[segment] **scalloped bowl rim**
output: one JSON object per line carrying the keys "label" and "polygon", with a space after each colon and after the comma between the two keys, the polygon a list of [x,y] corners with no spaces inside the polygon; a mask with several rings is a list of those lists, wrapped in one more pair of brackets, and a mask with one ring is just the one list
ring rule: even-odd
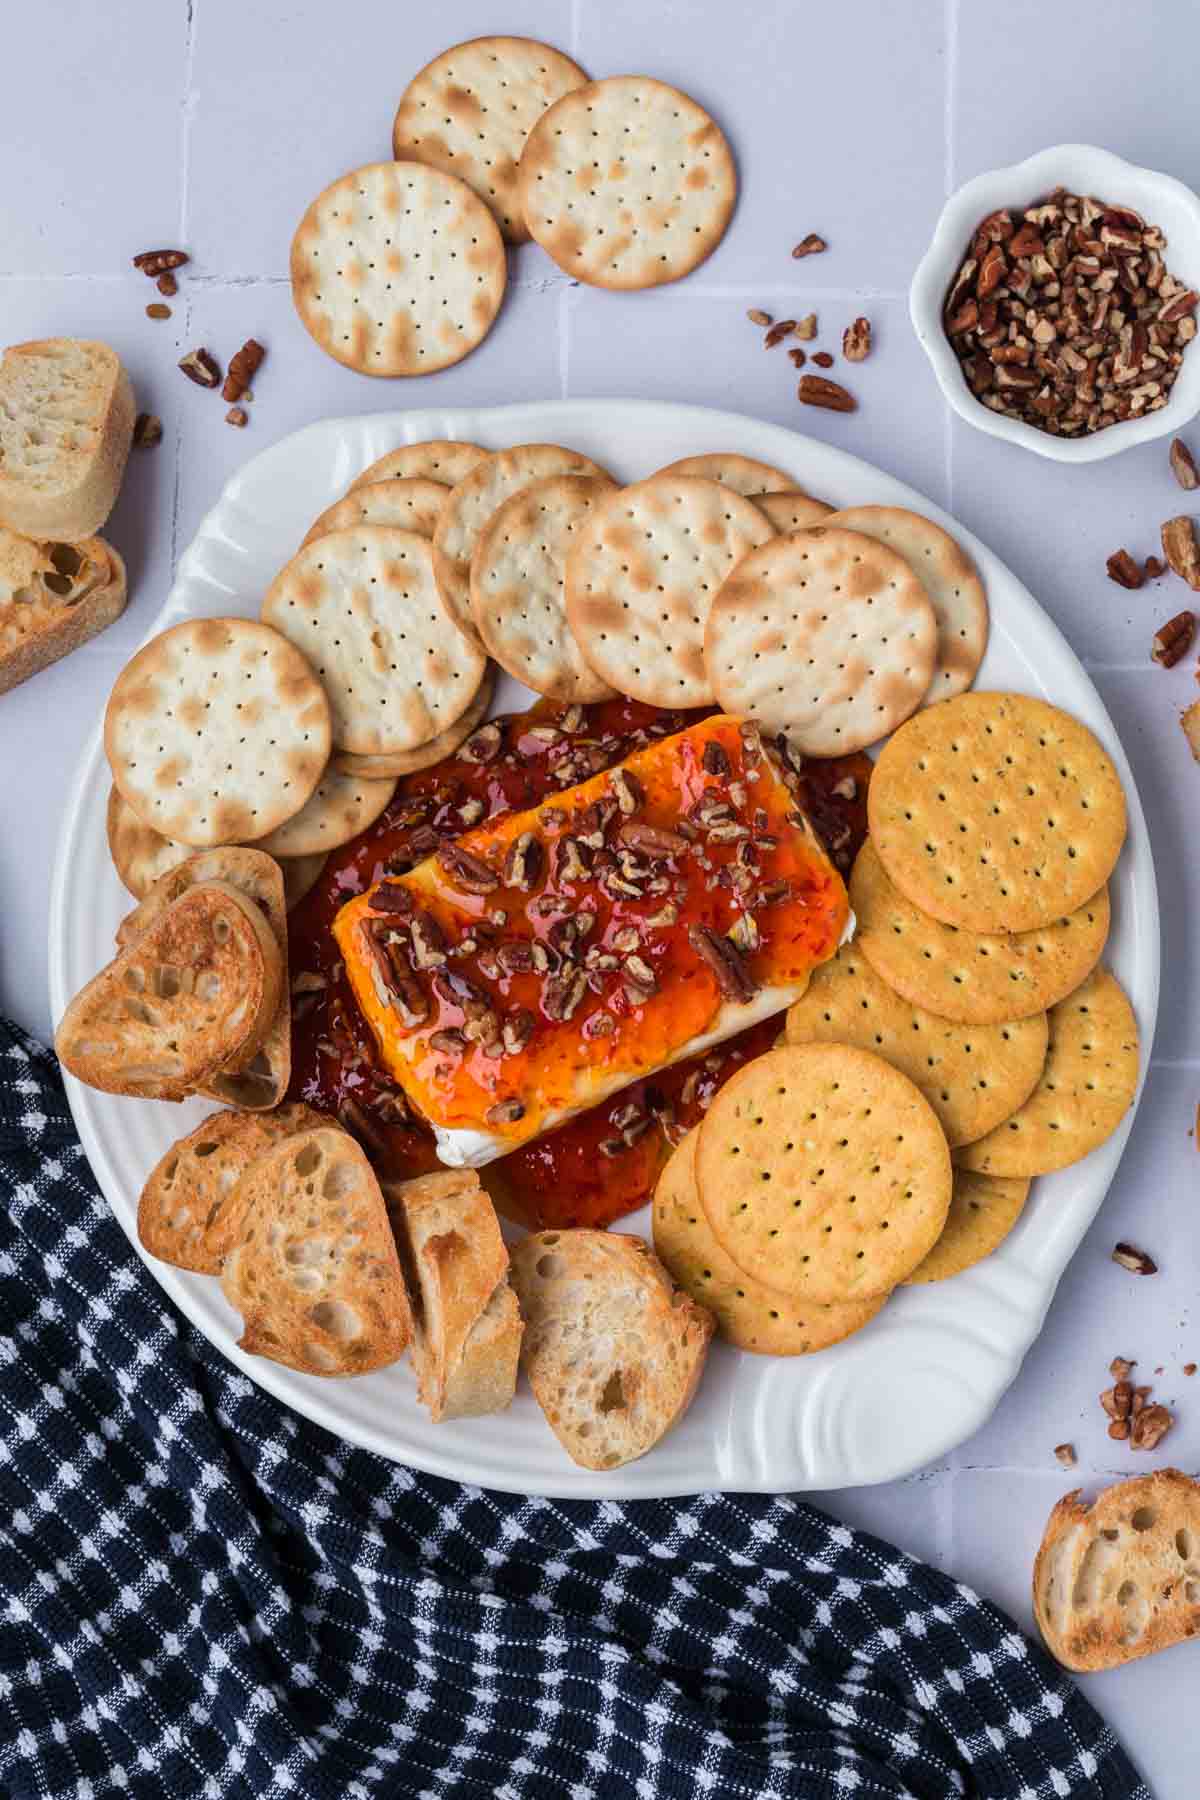
{"label": "scalloped bowl rim", "polygon": [[[962,185],[945,202],[928,249],[913,275],[908,305],[915,333],[930,362],[944,398],[966,424],[1059,462],[1087,464],[1180,430],[1200,409],[1200,339],[1195,340],[1185,356],[1168,404],[1155,412],[1077,439],[1056,438],[1025,423],[992,412],[971,395],[942,325],[943,302],[973,230],[982,218],[999,206],[1028,204],[1058,184],[1132,206],[1168,233],[1167,261],[1175,274],[1182,268],[1191,286],[1200,286],[1200,197],[1178,178],[1131,163],[1104,149],[1082,144],[1064,144],[1045,149],[1015,164],[981,173]],[[1169,228],[1155,210],[1155,201],[1188,227],[1182,238],[1178,221]]]}

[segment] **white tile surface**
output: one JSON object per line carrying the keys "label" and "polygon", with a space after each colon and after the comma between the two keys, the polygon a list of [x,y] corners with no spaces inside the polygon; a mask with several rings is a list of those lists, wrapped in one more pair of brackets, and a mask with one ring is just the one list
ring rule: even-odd
{"label": "white tile surface", "polygon": [[[1200,1088],[1200,982],[1192,922],[1200,916],[1200,861],[1195,850],[1200,781],[1176,721],[1195,692],[1190,663],[1169,675],[1149,665],[1150,634],[1186,597],[1170,580],[1130,595],[1106,580],[1104,558],[1122,543],[1140,557],[1155,550],[1159,522],[1184,504],[1155,445],[1083,472],[1036,460],[947,419],[906,320],[905,289],[948,182],[1056,141],[1098,138],[1120,153],[1193,178],[1200,163],[1200,119],[1192,92],[1200,19],[1178,0],[1141,19],[1113,0],[984,8],[954,0],[912,8],[804,9],[776,0],[736,11],[710,0],[510,0],[502,28],[547,37],[599,75],[642,69],[682,85],[711,107],[733,141],[743,187],[732,230],[715,256],[680,287],[637,297],[574,288],[534,246],[514,253],[506,311],[485,347],[457,368],[420,383],[369,383],[323,358],[296,322],[285,278],[291,230],[314,193],[348,166],[389,153],[392,112],[407,77],[449,41],[496,28],[495,8],[470,0],[439,11],[364,0],[337,27],[319,0],[163,0],[137,9],[48,0],[5,21],[6,54],[54,72],[54,107],[35,83],[11,85],[5,102],[0,336],[101,335],[130,364],[141,405],[164,417],[164,445],[135,457],[109,533],[130,561],[133,593],[127,616],[92,646],[0,701],[0,1006],[46,1033],[44,903],[63,790],[116,671],[161,605],[176,557],[226,478],[252,451],[323,415],[461,400],[479,403],[556,395],[645,395],[741,409],[859,451],[952,508],[1021,574],[1093,670],[1136,770],[1155,850],[1163,905],[1165,994],[1145,1105],[1111,1196],[1063,1283],[1038,1343],[994,1418],[941,1469],[886,1487],[821,1497],[830,1510],[950,1569],[1011,1609],[1027,1627],[1030,1558],[1051,1504],[1073,1481],[1051,1461],[1055,1442],[1076,1442],[1082,1479],[1103,1479],[1151,1464],[1107,1440],[1096,1397],[1119,1350],[1180,1410],[1170,1458],[1200,1468],[1200,1397],[1180,1365],[1200,1358],[1193,1110]],[[1197,1788],[1180,1707],[1194,1688],[1200,1650],[1191,1647],[1087,1684],[1165,1800],[1190,1800]],[[784,351],[765,352],[743,313],[756,304],[781,317],[816,309],[828,348],[857,311],[873,318],[877,349],[863,368],[832,370],[857,392],[861,410],[847,418],[801,409]],[[225,426],[221,401],[190,386],[174,366],[183,349],[204,341],[224,363],[249,333],[269,346],[245,433]],[[152,285],[127,273],[129,255],[180,237],[194,257],[168,325],[144,319]],[[1108,1260],[1116,1237],[1129,1236],[1160,1260],[1160,1275],[1139,1282]],[[796,264],[789,247],[811,229],[830,240],[828,255]]]}

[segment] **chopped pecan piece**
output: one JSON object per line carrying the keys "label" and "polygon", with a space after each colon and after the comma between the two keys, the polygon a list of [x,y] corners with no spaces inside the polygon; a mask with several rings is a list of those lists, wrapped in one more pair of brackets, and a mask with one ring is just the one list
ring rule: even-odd
{"label": "chopped pecan piece", "polygon": [[1188,707],[1181,715],[1180,722],[1195,760],[1200,763],[1200,699]]}
{"label": "chopped pecan piece", "polygon": [[249,388],[266,355],[265,348],[251,337],[231,359],[222,391],[222,398],[231,403],[240,400]]}
{"label": "chopped pecan piece", "polygon": [[824,351],[820,351],[813,353],[812,359],[815,365],[826,370],[834,365],[835,358],[831,353]]}
{"label": "chopped pecan piece", "polygon": [[555,879],[560,882],[572,882],[586,880],[590,873],[590,855],[578,838],[569,836],[559,839],[555,847]]}
{"label": "chopped pecan piece", "polygon": [[1200,473],[1191,452],[1181,439],[1176,438],[1170,446],[1169,455],[1170,466],[1180,487],[1186,490],[1193,490],[1200,486]]}
{"label": "chopped pecan piece", "polygon": [[581,968],[569,966],[550,978],[545,983],[542,994],[542,1006],[547,1018],[555,1022],[565,1022],[571,1019],[586,995],[588,983],[588,972]]}
{"label": "chopped pecan piece", "polygon": [[493,721],[480,726],[460,747],[457,753],[462,760],[477,765],[486,765],[491,763],[499,753],[502,746],[502,727]]}
{"label": "chopped pecan piece", "polygon": [[447,960],[444,934],[435,919],[426,914],[418,914],[413,918],[411,926],[412,959],[417,970],[430,970],[444,966]]}
{"label": "chopped pecan piece", "polygon": [[775,347],[793,332],[797,321],[789,318],[777,321],[766,331],[764,339],[764,348],[771,349]]}
{"label": "chopped pecan piece", "polygon": [[623,768],[618,768],[613,770],[610,776],[610,785],[617,801],[620,813],[627,818],[632,817],[644,805],[645,795],[641,784],[631,772]]}
{"label": "chopped pecan piece", "polygon": [[1115,1380],[1122,1381],[1128,1380],[1136,1363],[1136,1359],[1128,1359],[1120,1357],[1115,1357],[1110,1364],[1110,1373]]}
{"label": "chopped pecan piece", "polygon": [[417,978],[393,952],[392,945],[381,941],[377,933],[379,929],[366,927],[362,933],[362,940],[368,956],[372,982],[380,1003],[397,1011],[405,1027],[412,1028],[425,1022],[429,1014],[429,999]]}
{"label": "chopped pecan piece", "polygon": [[172,309],[164,303],[156,302],[146,306],[145,311],[148,318],[157,321],[169,319],[172,315]]}
{"label": "chopped pecan piece", "polygon": [[1063,1443],[1056,1446],[1054,1452],[1056,1459],[1065,1467],[1075,1467],[1077,1460],[1075,1449],[1071,1443]]}
{"label": "chopped pecan piece", "polygon": [[187,353],[180,361],[178,365],[188,378],[197,385],[210,389],[216,388],[220,384],[221,376],[219,365],[209,352],[204,347],[199,347]]}
{"label": "chopped pecan piece", "polygon": [[429,1039],[430,1047],[440,1053],[451,1055],[460,1055],[465,1051],[467,1042],[463,1032],[455,1028],[443,1028],[432,1033]]}
{"label": "chopped pecan piece", "polygon": [[798,397],[802,403],[816,406],[828,410],[847,413],[856,409],[857,402],[849,392],[839,384],[818,376],[806,375],[801,378],[798,390]]}
{"label": "chopped pecan piece", "polygon": [[1186,609],[1171,619],[1156,632],[1152,641],[1152,659],[1164,667],[1173,667],[1182,659],[1191,645],[1195,631],[1195,615]]}
{"label": "chopped pecan piece", "polygon": [[359,1141],[369,1157],[378,1159],[386,1156],[388,1152],[387,1141],[374,1125],[362,1106],[352,1097],[347,1096],[338,1107],[338,1119],[343,1128]]}
{"label": "chopped pecan piece", "polygon": [[466,892],[481,895],[493,892],[500,885],[498,877],[486,862],[456,844],[442,844],[438,851],[438,861],[449,880],[457,887]]}
{"label": "chopped pecan piece", "polygon": [[511,1055],[518,1054],[529,1042],[535,1029],[536,1021],[533,1012],[523,1007],[510,1011],[504,1018],[502,1029],[502,1039],[505,1052]]}
{"label": "chopped pecan piece", "polygon": [[843,354],[846,360],[853,362],[862,362],[869,356],[872,345],[872,334],[870,322],[867,318],[861,316],[856,318],[843,334]]}
{"label": "chopped pecan piece", "polygon": [[544,855],[542,844],[533,832],[528,831],[520,833],[510,847],[504,865],[504,885],[525,892],[530,892],[536,884],[542,870]]}
{"label": "chopped pecan piece", "polygon": [[773,319],[769,313],[759,308],[752,308],[747,310],[747,318],[757,326],[765,328],[771,325]]}
{"label": "chopped pecan piece", "polygon": [[1161,528],[1162,547],[1166,559],[1172,570],[1196,590],[1200,590],[1200,547],[1197,543],[1191,517],[1180,515],[1164,522]]}
{"label": "chopped pecan piece", "polygon": [[1166,564],[1156,556],[1147,557],[1143,566],[1146,579],[1156,579],[1162,576],[1166,571]]}
{"label": "chopped pecan piece", "polygon": [[189,260],[188,253],[178,250],[162,249],[140,253],[132,259],[133,266],[150,278],[154,278],[185,265]]}
{"label": "chopped pecan piece", "polygon": [[688,840],[676,831],[637,821],[629,821],[620,827],[617,834],[619,842],[633,851],[653,859],[665,858],[681,854],[689,848]]}
{"label": "chopped pecan piece", "polygon": [[798,321],[794,329],[795,336],[802,341],[812,341],[816,336],[818,327],[817,316],[814,312],[804,316]]}
{"label": "chopped pecan piece", "polygon": [[525,1105],[518,1099],[514,1097],[495,1103],[485,1114],[485,1122],[491,1125],[500,1125],[519,1122],[525,1115]]}
{"label": "chopped pecan piece", "polygon": [[1147,1253],[1124,1241],[1120,1241],[1114,1247],[1110,1257],[1115,1263],[1133,1273],[1140,1275],[1155,1275],[1158,1271],[1158,1266]]}
{"label": "chopped pecan piece", "polygon": [[716,777],[728,777],[732,771],[727,753],[722,745],[714,738],[706,742],[702,758],[702,767],[706,773]]}
{"label": "chopped pecan piece", "polygon": [[134,428],[132,442],[134,448],[148,448],[157,446],[162,440],[163,430],[161,418],[149,413],[142,413],[137,416]]}
{"label": "chopped pecan piece", "polygon": [[225,415],[225,422],[236,428],[243,428],[248,424],[249,416],[242,406],[232,406]]}
{"label": "chopped pecan piece", "polygon": [[534,947],[528,943],[520,940],[498,945],[496,954],[501,967],[508,973],[520,973],[533,971],[534,965]]}
{"label": "chopped pecan piece", "polygon": [[811,232],[793,247],[791,254],[793,259],[800,259],[810,255],[825,252],[828,247],[826,241],[815,232]]}
{"label": "chopped pecan piece", "polygon": [[695,924],[688,929],[689,942],[696,953],[712,970],[717,980],[718,986],[725,998],[746,1002],[753,998],[759,990],[742,953],[729,939],[706,926]]}
{"label": "chopped pecan piece", "polygon": [[1167,1407],[1159,1403],[1142,1406],[1132,1419],[1129,1435],[1131,1449],[1152,1451],[1173,1426],[1174,1419]]}

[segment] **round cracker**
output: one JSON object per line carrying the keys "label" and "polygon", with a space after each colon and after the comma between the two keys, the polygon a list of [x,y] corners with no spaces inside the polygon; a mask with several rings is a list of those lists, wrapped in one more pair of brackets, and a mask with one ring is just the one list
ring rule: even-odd
{"label": "round cracker", "polygon": [[880,1057],[846,1045],[810,1044],[771,1050],[739,1070],[716,1096],[699,1130],[695,1177],[703,1210],[719,1243],[740,1267],[773,1289],[808,1302],[836,1303],[886,1294],[924,1259],[943,1229],[951,1195],[951,1156],[937,1116],[912,1082]]}
{"label": "round cracker", "polygon": [[770,736],[784,731],[797,751],[816,757],[842,755],[867,747],[891,731],[919,706],[928,689],[937,652],[937,625],[925,590],[902,557],[861,533],[818,525],[794,536],[778,536],[740,561],[714,599],[705,634],[705,658],[718,701],[724,710],[754,721]]}
{"label": "round cracker", "polygon": [[139,651],[116,678],[105,715],[104,746],[116,784],[136,814],[161,834],[196,848],[252,842],[272,831],[305,805],[327,763],[331,741],[331,711],[319,678],[298,648],[268,624],[239,618],[189,619],[165,630]]}
{"label": "round cracker", "polygon": [[719,127],[698,104],[680,91],[646,76],[623,76],[588,84],[564,96],[546,111],[528,136],[520,167],[521,210],[532,236],[570,277],[609,289],[641,289],[680,279],[706,259],[723,237],[736,202],[737,175],[730,147]]}
{"label": "round cracker", "polygon": [[747,497],[755,498],[772,492],[801,493],[791,475],[772,465],[735,453],[702,453],[684,457],[655,472],[660,475],[693,475],[713,480]]}
{"label": "round cracker", "polygon": [[458,720],[424,744],[407,751],[361,756],[335,750],[330,765],[343,774],[371,781],[403,776],[431,767],[453,755],[484,720],[492,702],[495,688],[495,667],[488,663],[476,694],[468,707]]}
{"label": "round cracker", "polygon": [[773,530],[753,502],[708,478],[658,474],[618,492],[592,511],[567,568],[565,589],[568,623],[585,657],[597,674],[620,692],[653,705],[682,709],[711,704],[714,697],[704,659],[704,631],[710,603],[731,569],[751,549],[768,541]]}
{"label": "round cracker", "polygon": [[983,659],[988,640],[989,614],[984,585],[971,559],[953,537],[929,519],[902,507],[864,506],[840,510],[828,522],[860,532],[888,545],[904,558],[923,585],[934,611],[938,632],[937,660],[926,704],[950,698],[969,688]]}
{"label": "round cracker", "polygon": [[787,1012],[788,1043],[847,1043],[879,1055],[908,1076],[920,1090],[937,1115],[951,1147],[963,1146],[985,1135],[1019,1108],[1032,1092],[1042,1074],[1048,1042],[1045,1014],[997,1025],[961,1025],[940,1018],[892,992],[854,943],[843,945],[835,957],[814,971],[807,991]]}
{"label": "round cracker", "polygon": [[391,526],[413,531],[431,539],[443,505],[450,491],[447,485],[424,478],[395,478],[357,486],[318,516],[302,541],[301,547],[330,532],[353,528],[366,524]]}
{"label": "round cracker", "polygon": [[824,522],[833,514],[835,508],[798,490],[754,495],[754,502],[779,534],[786,535],[807,530]]}
{"label": "round cracker", "polygon": [[859,851],[849,883],[850,902],[858,923],[854,943],[892,990],[940,1017],[968,1024],[994,1024],[1042,1013],[1077,988],[1100,959],[1111,924],[1107,886],[1066,917],[1040,930],[1002,935],[973,933],[943,924],[916,908],[891,882],[869,837]]}
{"label": "round cracker", "polygon": [[921,1264],[906,1278],[909,1285],[941,1281],[964,1271],[990,1255],[1009,1234],[1019,1219],[1029,1192],[1030,1180],[995,1177],[956,1167],[949,1213],[941,1236]]}
{"label": "round cracker", "polygon": [[257,847],[279,857],[326,854],[350,841],[378,819],[392,799],[396,784],[394,779],[364,780],[327,767],[306,805],[290,819],[259,842]]}
{"label": "round cracker", "polygon": [[615,691],[587,665],[568,625],[563,594],[565,564],[593,507],[616,488],[609,479],[584,476],[551,476],[520,490],[496,510],[480,535],[471,564],[471,606],[476,627],[488,653],[510,674],[544,697],[587,704],[612,698]]}
{"label": "round cracker", "polygon": [[498,507],[515,493],[536,480],[563,473],[610,479],[606,470],[579,453],[559,445],[536,443],[515,446],[487,457],[451,490],[434,536],[434,566],[444,606],[456,625],[477,646],[480,641],[471,610],[470,587],[470,565],[480,533]]}
{"label": "round cracker", "polygon": [[299,903],[315,885],[324,870],[327,860],[327,854],[314,854],[292,857],[277,857],[283,877],[286,907],[289,911]]}
{"label": "round cracker", "polygon": [[896,733],[878,758],[868,793],[869,832],[891,881],[913,904],[944,923],[984,934],[1034,931],[1058,921],[1098,893],[1115,867],[1127,828],[1125,800],[1113,761],[1086,726],[1047,702],[1020,694],[973,691],[921,712]]}
{"label": "round cracker", "polygon": [[507,277],[505,246],[490,212],[463,181],[416,161],[367,164],[333,182],[310,204],[295,233],[289,257],[293,299],[302,323],[320,347],[342,364],[374,376],[422,376],[460,361],[488,334],[503,299]]}
{"label": "round cracker", "polygon": [[364,755],[411,748],[423,744],[462,715],[474,696],[483,674],[484,656],[455,629],[438,599],[430,540],[397,528],[369,526],[322,536],[298,552],[269,586],[261,615],[305,653],[329,695],[334,740],[340,748]]}
{"label": "round cracker", "polygon": [[699,1202],[695,1181],[696,1127],[681,1141],[661,1174],[653,1199],[653,1238],[656,1253],[678,1285],[716,1316],[718,1333],[739,1348],[755,1354],[786,1356],[807,1354],[840,1342],[869,1322],[884,1305],[887,1295],[836,1305],[798,1304],[771,1290],[739,1268],[718,1243]]}
{"label": "round cracker", "polygon": [[403,445],[379,458],[358,476],[347,491],[384,480],[426,478],[452,488],[490,453],[472,442],[457,440],[424,440],[411,444]]}
{"label": "round cracker", "polygon": [[1138,1031],[1132,1007],[1116,979],[1107,970],[1096,968],[1077,991],[1058,1003],[1048,1014],[1049,1041],[1043,1073],[1031,1096],[1017,1112],[985,1137],[956,1154],[961,1166],[995,1176],[1020,1177],[1052,1172],[1079,1161],[1113,1134],[1134,1098],[1139,1070]]}
{"label": "round cracker", "polygon": [[529,132],[549,106],[565,94],[588,82],[586,71],[553,47],[525,37],[491,36],[460,43],[436,57],[415,76],[400,99],[393,127],[393,145],[396,158],[411,158],[449,172],[468,184],[492,213],[507,242],[528,242],[529,234],[521,211],[518,165]]}
{"label": "round cracker", "polygon": [[158,878],[195,853],[191,846],[164,836],[145,825],[114,784],[109,793],[106,816],[106,833],[113,864],[122,883],[131,894],[142,900]]}

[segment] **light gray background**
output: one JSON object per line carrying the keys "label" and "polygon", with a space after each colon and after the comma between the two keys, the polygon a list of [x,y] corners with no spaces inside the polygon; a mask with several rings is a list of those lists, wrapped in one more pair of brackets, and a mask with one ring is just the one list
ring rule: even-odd
{"label": "light gray background", "polygon": [[[372,0],[339,11],[315,0],[44,1],[5,18],[5,60],[28,77],[8,85],[0,134],[0,342],[63,334],[103,337],[126,359],[142,406],[163,416],[164,444],[135,455],[108,533],[129,561],[132,597],[125,617],[92,645],[0,701],[0,1006],[46,1036],[46,898],[64,791],[113,679],[164,600],[177,556],[240,461],[306,422],[345,412],[589,395],[661,397],[741,410],[809,432],[868,457],[945,505],[1003,556],[1068,634],[1116,719],[1148,812],[1163,906],[1164,995],[1152,1071],[1132,1140],[1106,1206],[1063,1282],[1042,1336],[991,1423],[942,1466],[892,1486],[822,1497],[831,1511],[927,1557],[1007,1607],[1027,1629],[1030,1562],[1048,1510],[1065,1488],[1171,1463],[1200,1468],[1200,1389],[1180,1369],[1200,1356],[1196,1215],[1200,1168],[1190,1130],[1200,1084],[1200,966],[1191,954],[1191,913],[1200,910],[1200,780],[1176,720],[1196,692],[1191,658],[1169,673],[1149,664],[1152,632],[1189,597],[1171,578],[1131,595],[1105,579],[1104,558],[1122,543],[1140,558],[1157,549],[1158,522],[1185,505],[1158,444],[1076,471],[975,433],[949,415],[907,322],[906,287],[947,192],[972,175],[1060,141],[1086,141],[1200,183],[1200,112],[1194,95],[1200,20],[1185,3],[1132,11],[1118,0],[984,7],[957,0],[824,6],[718,0],[451,0],[436,7]],[[293,316],[286,276],[289,237],[309,198],[344,169],[389,155],[392,110],[408,76],[452,41],[495,30],[546,37],[599,76],[640,70],[686,87],[721,120],[739,157],[743,194],[727,240],[691,280],[656,293],[617,296],[572,285],[535,246],[514,254],[508,300],[491,338],[461,366],[417,383],[372,383],[319,353]],[[1184,1710],[1200,1675],[1198,1644],[1085,1683],[1164,1800],[1191,1800],[1198,1787]],[[752,305],[782,316],[816,309],[829,348],[857,312],[872,318],[876,351],[848,375],[861,406],[850,418],[799,407],[792,368],[743,317]],[[1115,1352],[1132,1356],[1180,1421],[1160,1453],[1137,1457],[1107,1439],[1096,1398]],[[190,385],[174,366],[184,350],[205,343],[225,362],[251,333],[269,347],[245,433],[223,424],[224,404]],[[192,255],[169,323],[144,318],[153,286],[128,268],[135,252],[180,242]],[[1140,1282],[1109,1262],[1118,1237],[1146,1246],[1162,1272]],[[789,247],[811,229],[828,238],[829,255],[793,263]],[[1065,1439],[1079,1449],[1079,1475],[1067,1478],[1051,1453]]]}

